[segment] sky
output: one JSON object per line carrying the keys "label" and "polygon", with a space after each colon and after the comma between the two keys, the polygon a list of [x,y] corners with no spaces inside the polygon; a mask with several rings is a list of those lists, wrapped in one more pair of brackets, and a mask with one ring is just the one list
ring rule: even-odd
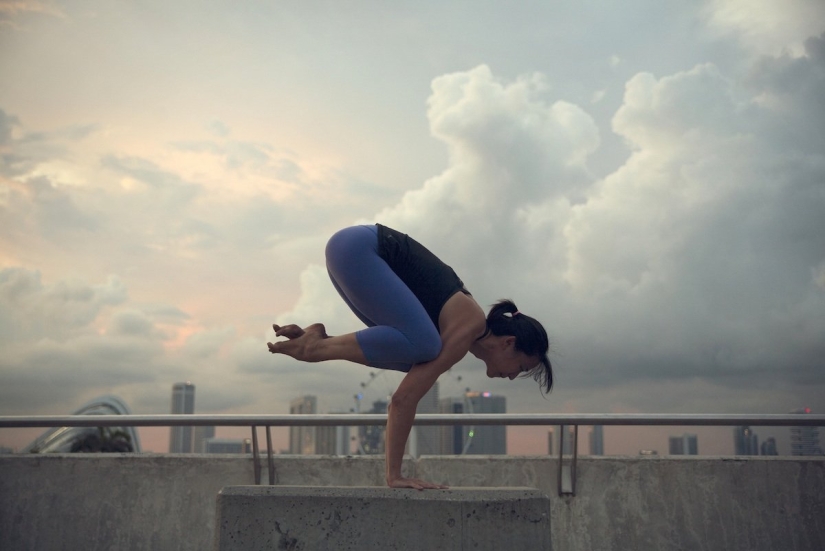
{"label": "sky", "polygon": [[[196,413],[283,414],[300,395],[317,395],[320,412],[350,410],[359,391],[368,404],[390,395],[402,376],[342,362],[303,364],[267,352],[272,323],[325,323],[330,335],[356,331],[361,325],[333,290],[322,262],[325,243],[336,230],[353,224],[381,222],[411,235],[452,266],[484,308],[504,296],[544,324],[550,336],[556,388],[545,398],[532,380],[486,380],[484,365],[470,355],[440,378],[441,396],[459,396],[466,388],[506,395],[509,413],[784,413],[803,406],[825,412],[825,4],[818,0],[729,0],[593,2],[143,1],[0,1],[0,415],[68,414],[103,393],[120,396],[136,414],[169,413],[173,382],[196,384]],[[607,427],[606,452],[635,454],[639,448],[666,450],[668,434],[682,434],[680,427],[634,431]],[[546,429],[509,429],[510,453],[545,453]],[[701,430],[699,452],[732,453],[731,429]],[[143,429],[143,448],[166,452],[169,429]],[[0,431],[0,445],[20,449],[33,438],[31,431]],[[763,429],[760,437],[774,435],[788,453],[782,429]],[[275,446],[286,447],[286,432],[278,432]]]}

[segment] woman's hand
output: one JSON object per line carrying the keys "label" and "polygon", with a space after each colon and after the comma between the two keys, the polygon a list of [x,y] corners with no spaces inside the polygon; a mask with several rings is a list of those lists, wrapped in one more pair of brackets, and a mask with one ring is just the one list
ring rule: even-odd
{"label": "woman's hand", "polygon": [[427,489],[448,489],[448,486],[433,483],[419,479],[411,478],[398,478],[391,480],[387,480],[388,486],[392,488],[412,488],[420,491]]}

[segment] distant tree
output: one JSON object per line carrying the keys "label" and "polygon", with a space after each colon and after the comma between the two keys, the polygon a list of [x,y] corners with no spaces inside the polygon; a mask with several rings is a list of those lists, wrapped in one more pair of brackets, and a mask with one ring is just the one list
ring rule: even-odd
{"label": "distant tree", "polygon": [[75,453],[121,453],[134,451],[130,436],[127,432],[120,428],[98,427],[97,432],[88,432],[78,437],[71,445],[70,452]]}

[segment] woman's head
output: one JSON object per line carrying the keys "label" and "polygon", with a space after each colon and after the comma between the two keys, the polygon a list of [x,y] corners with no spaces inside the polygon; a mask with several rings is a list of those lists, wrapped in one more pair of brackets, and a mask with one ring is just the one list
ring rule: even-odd
{"label": "woman's head", "polygon": [[546,331],[538,321],[528,315],[521,313],[513,302],[509,300],[501,300],[492,306],[487,316],[487,328],[489,332],[498,337],[504,337],[511,336],[515,338],[514,345],[515,352],[520,352],[531,358],[536,358],[538,362],[524,373],[525,376],[532,376],[547,393],[551,391],[553,384],[552,367],[548,357],[549,341]]}

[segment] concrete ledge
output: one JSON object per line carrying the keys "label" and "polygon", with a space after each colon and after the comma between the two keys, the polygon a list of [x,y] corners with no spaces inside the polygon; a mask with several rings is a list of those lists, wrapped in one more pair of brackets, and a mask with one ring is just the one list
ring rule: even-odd
{"label": "concrete ledge", "polygon": [[538,490],[527,488],[463,488],[423,491],[368,487],[235,486],[223,488],[218,495],[214,551],[230,551],[270,549],[309,550],[453,550],[550,549],[550,499]]}

